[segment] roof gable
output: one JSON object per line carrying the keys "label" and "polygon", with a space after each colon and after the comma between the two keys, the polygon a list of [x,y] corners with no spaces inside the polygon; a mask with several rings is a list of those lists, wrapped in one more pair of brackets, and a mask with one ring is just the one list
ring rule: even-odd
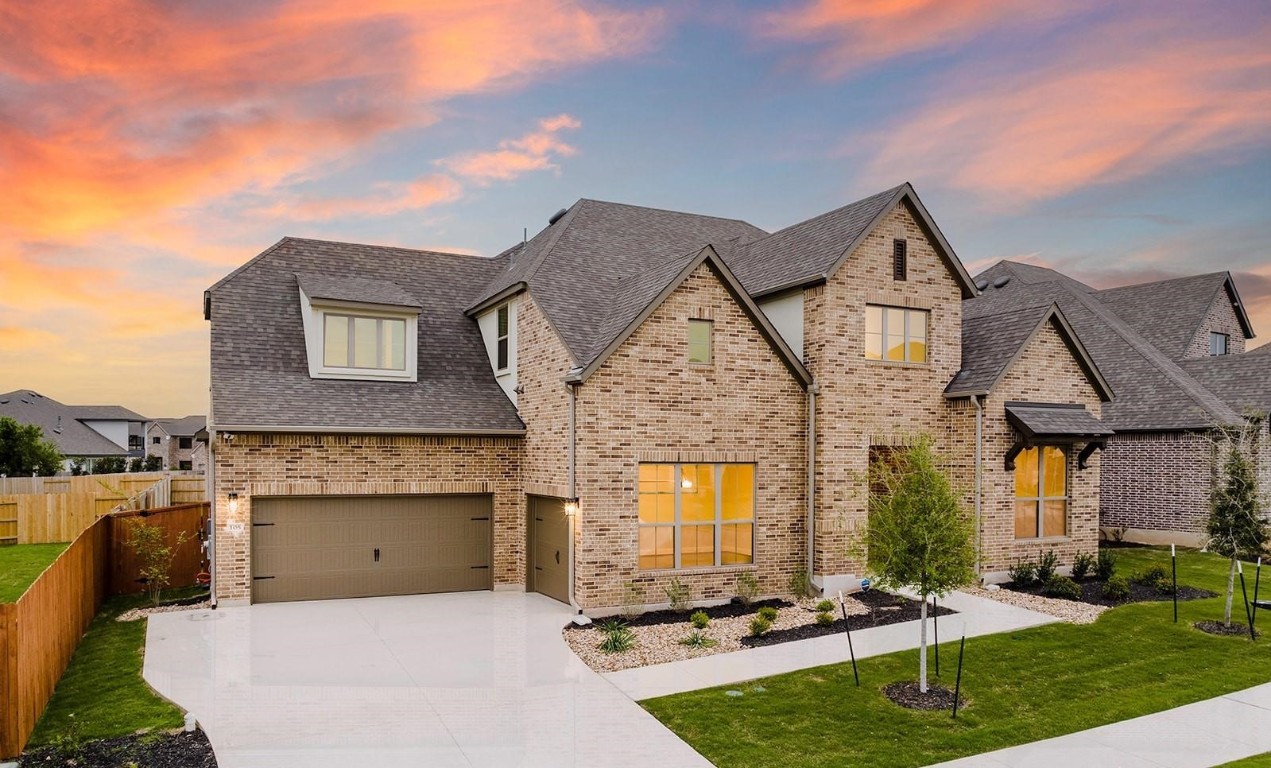
{"label": "roof gable", "polygon": [[0,416],[8,416],[23,424],[32,424],[41,427],[45,438],[54,443],[60,452],[69,457],[126,456],[126,450],[90,427],[82,423],[76,413],[77,407],[65,405],[53,399],[30,390],[17,390],[0,395]]}
{"label": "roof gable", "polygon": [[885,216],[898,205],[906,205],[961,288],[965,299],[977,294],[973,281],[910,184],[906,183],[741,245],[729,256],[742,282],[753,296],[763,296],[796,287],[816,284],[832,277]]}
{"label": "roof gable", "polygon": [[1231,303],[1242,330],[1247,338],[1253,338],[1252,327],[1229,272],[1217,272],[1108,289],[1097,292],[1098,298],[1156,347],[1174,359],[1182,359],[1216,302],[1227,301]]}
{"label": "roof gable", "polygon": [[604,323],[605,334],[610,340],[603,349],[597,350],[590,363],[576,370],[570,380],[583,382],[599,369],[612,353],[617,350],[654,311],[701,265],[707,265],[796,379],[806,388],[812,381],[812,375],[785,342],[716,251],[709,245],[685,258],[671,260],[628,281],[622,302]]}

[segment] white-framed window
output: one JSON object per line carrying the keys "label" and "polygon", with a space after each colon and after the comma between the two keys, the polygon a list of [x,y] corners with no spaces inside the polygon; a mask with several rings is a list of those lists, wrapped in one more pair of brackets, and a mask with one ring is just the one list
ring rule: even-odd
{"label": "white-framed window", "polygon": [[496,371],[502,372],[507,370],[509,366],[510,322],[510,304],[504,304],[497,309],[496,352]]}
{"label": "white-framed window", "polygon": [[639,468],[639,568],[643,570],[696,568],[754,563],[755,487],[755,465],[738,463],[712,464],[640,463]]}
{"label": "white-framed window", "polygon": [[928,362],[927,347],[929,316],[928,310],[872,305],[866,305],[865,354],[866,359],[900,362]]}
{"label": "white-framed window", "polygon": [[1224,355],[1228,354],[1229,340],[1229,335],[1221,332],[1211,332],[1210,337],[1210,347],[1209,354],[1213,356]]}
{"label": "white-framed window", "polygon": [[302,292],[302,304],[310,377],[317,378],[396,381],[417,381],[417,352],[418,312],[412,309],[344,302],[309,302]]}
{"label": "white-framed window", "polygon": [[1067,488],[1067,452],[1062,446],[1047,445],[1027,448],[1020,452],[1015,460],[1014,480],[1015,494],[1015,539],[1029,539],[1065,536],[1068,505]]}
{"label": "white-framed window", "polygon": [[713,321],[704,319],[689,319],[687,328],[688,350],[688,362],[696,364],[708,364],[712,362],[712,341]]}

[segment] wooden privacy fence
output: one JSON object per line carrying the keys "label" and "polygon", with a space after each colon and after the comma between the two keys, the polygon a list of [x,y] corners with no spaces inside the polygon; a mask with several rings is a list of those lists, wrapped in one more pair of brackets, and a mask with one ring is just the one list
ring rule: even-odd
{"label": "wooden privacy fence", "polygon": [[[47,480],[45,493],[0,495],[0,544],[13,543],[26,544],[70,541],[101,516],[120,509],[148,509],[204,501],[205,479],[200,475],[170,476],[163,473],[138,473],[134,474],[68,477],[64,478],[18,478],[18,480]],[[64,481],[56,491],[51,481]]]}
{"label": "wooden privacy fence", "polygon": [[173,545],[183,529],[190,537],[177,552],[170,571],[172,586],[192,585],[205,565],[199,534],[204,529],[208,512],[207,502],[163,509],[109,514],[89,524],[14,604],[0,604],[0,760],[19,755],[44,710],[79,641],[108,594],[139,592],[145,587],[138,579],[139,565],[126,545],[129,527],[139,521],[163,527],[168,544]]}

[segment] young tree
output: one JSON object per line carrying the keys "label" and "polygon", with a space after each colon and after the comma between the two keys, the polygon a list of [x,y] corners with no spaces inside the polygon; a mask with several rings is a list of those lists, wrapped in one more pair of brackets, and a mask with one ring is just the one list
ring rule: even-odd
{"label": "young tree", "polygon": [[920,641],[920,692],[927,693],[927,601],[931,595],[941,596],[975,580],[974,524],[966,513],[946,474],[940,467],[929,437],[922,436],[909,448],[871,462],[869,482],[870,494],[869,515],[864,538],[869,564],[880,586],[890,588],[911,586],[922,598]]}
{"label": "young tree", "polygon": [[159,526],[146,523],[135,519],[129,527],[127,545],[134,551],[141,563],[140,574],[155,607],[159,604],[161,592],[170,584],[170,569],[177,552],[189,539],[188,532],[181,531],[173,547],[167,545],[165,531]]}
{"label": "young tree", "polygon": [[163,469],[161,456],[151,455],[146,457],[145,458],[143,468],[144,472],[155,472],[160,471]]}
{"label": "young tree", "polygon": [[46,476],[54,475],[61,467],[63,459],[62,455],[55,445],[44,437],[42,428],[37,425],[24,425],[9,417],[0,417],[0,474],[12,477],[37,475]]}
{"label": "young tree", "polygon": [[1211,551],[1230,558],[1229,573],[1224,612],[1224,625],[1230,628],[1237,562],[1240,557],[1258,557],[1268,541],[1268,526],[1262,515],[1256,477],[1251,463],[1241,447],[1241,441],[1232,439],[1219,481],[1212,496],[1211,511],[1207,525],[1208,547]]}

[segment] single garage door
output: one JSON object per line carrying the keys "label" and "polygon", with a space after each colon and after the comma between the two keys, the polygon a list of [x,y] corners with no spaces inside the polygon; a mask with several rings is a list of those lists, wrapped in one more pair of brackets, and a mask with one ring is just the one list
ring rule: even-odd
{"label": "single garage door", "polygon": [[431,495],[427,496],[345,496],[258,498],[252,499],[252,602],[271,602],[491,589],[491,497],[487,495]]}

